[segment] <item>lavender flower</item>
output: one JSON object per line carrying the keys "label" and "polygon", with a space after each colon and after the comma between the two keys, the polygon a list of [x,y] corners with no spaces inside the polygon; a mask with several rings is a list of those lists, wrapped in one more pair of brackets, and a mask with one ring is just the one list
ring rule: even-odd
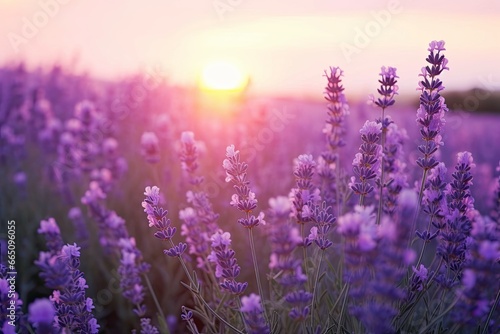
{"label": "lavender flower", "polygon": [[262,212],[256,217],[250,213],[257,207],[257,201],[255,193],[250,190],[246,172],[248,165],[244,162],[240,162],[239,151],[235,149],[234,145],[229,145],[226,150],[226,158],[223,162],[223,167],[226,172],[226,182],[233,182],[236,193],[232,195],[231,205],[235,207],[239,210],[245,213],[245,217],[238,219],[238,223],[247,228],[251,229],[261,224],[265,224],[264,215]]}
{"label": "lavender flower", "polygon": [[29,322],[33,324],[37,331],[37,333],[45,334],[46,333],[53,333],[52,325],[54,320],[55,314],[55,310],[54,306],[50,300],[46,298],[43,299],[38,299],[33,302],[29,305],[29,313],[28,318]]}
{"label": "lavender flower", "polygon": [[189,245],[189,253],[195,257],[199,267],[208,272],[210,271],[209,265],[206,260],[210,252],[209,247],[210,238],[218,229],[217,220],[219,216],[213,210],[212,205],[206,193],[198,190],[200,186],[204,181],[203,177],[194,175],[198,167],[198,143],[195,143],[193,132],[183,132],[181,135],[181,149],[180,154],[181,166],[188,176],[190,184],[196,188],[194,191],[189,190],[187,193],[187,202],[193,206],[184,209],[179,212],[179,218],[184,222],[181,226],[181,235],[185,236],[187,244]]}
{"label": "lavender flower", "polygon": [[69,285],[65,286],[59,291],[54,291],[51,299],[55,306],[56,310],[56,322],[58,327],[72,331],[79,331],[91,333],[97,333],[99,328],[96,320],[91,313],[94,306],[91,298],[85,298],[85,291],[88,287],[82,273],[78,268],[80,263],[79,258],[80,254],[78,246],[67,244],[61,250],[61,255],[60,260],[67,264],[71,277]]}
{"label": "lavender flower", "polygon": [[360,132],[361,134],[361,138],[363,142],[359,149],[360,152],[356,154],[355,158],[353,161],[353,171],[355,176],[351,177],[350,187],[360,198],[359,204],[363,206],[365,197],[372,192],[374,188],[371,182],[378,176],[379,171],[381,151],[381,147],[378,143],[380,138],[382,125],[379,123],[371,121],[366,121]]}
{"label": "lavender flower", "polygon": [[445,123],[444,116],[448,110],[443,97],[439,94],[444,88],[441,81],[438,77],[444,70],[448,70],[447,64],[448,60],[440,52],[445,50],[443,41],[438,42],[432,41],[429,45],[428,50],[430,53],[426,60],[430,65],[423,67],[420,75],[422,79],[419,83],[417,90],[421,90],[420,102],[420,106],[417,111],[417,122],[421,128],[420,133],[425,143],[418,146],[418,150],[423,154],[423,157],[417,159],[417,165],[424,170],[421,186],[420,195],[421,200],[426,177],[428,171],[437,166],[438,162],[434,156],[437,151],[439,146],[443,144],[440,132]]}
{"label": "lavender flower", "polygon": [[140,317],[144,317],[146,311],[146,307],[144,304],[144,287],[141,280],[141,275],[145,273],[149,269],[149,265],[148,265],[142,261],[142,253],[137,249],[134,238],[124,239],[119,239],[119,244],[121,248],[121,253],[120,266],[118,270],[120,277],[120,286],[123,292],[123,296],[131,302],[134,306],[134,312]]}
{"label": "lavender flower", "polygon": [[15,284],[15,276],[9,275],[8,272],[7,267],[0,263],[0,330],[6,334],[12,334],[16,333],[16,328],[18,332],[22,332],[24,319],[22,311],[22,307],[23,303],[17,292],[12,293],[11,289],[11,285]]}
{"label": "lavender flower", "polygon": [[312,242],[314,242],[321,250],[325,250],[330,247],[333,243],[328,239],[328,235],[332,227],[336,221],[336,218],[330,213],[332,209],[330,206],[327,207],[324,201],[321,206],[317,205],[313,208],[312,222],[314,222],[315,226],[311,228],[311,234],[307,237],[305,241],[306,245]]}
{"label": "lavender flower", "polygon": [[91,214],[97,222],[99,230],[99,240],[101,245],[107,253],[121,253],[120,248],[118,245],[119,240],[123,238],[128,238],[128,232],[125,225],[125,220],[116,214],[116,212],[108,210],[102,203],[102,200],[106,198],[105,194],[98,183],[99,182],[93,181],[89,183],[89,188],[85,193],[85,194],[80,201],[89,208]]}
{"label": "lavender flower", "polygon": [[[479,216],[472,222],[473,226],[471,232],[471,240],[468,244],[468,250],[469,255],[468,259],[464,264],[464,268],[461,281],[462,286],[459,290],[459,301],[453,313],[454,320],[462,324],[470,331],[474,330],[479,325],[484,328],[490,333],[494,333],[500,331],[500,324],[494,319],[498,319],[498,301],[491,297],[498,293],[498,284],[500,277],[500,231],[497,224],[486,217]],[[496,316],[492,316],[494,307],[497,307]]]}
{"label": "lavender flower", "polygon": [[146,212],[149,223],[149,227],[153,227],[157,230],[154,235],[156,238],[170,242],[171,248],[164,250],[164,254],[173,257],[180,257],[187,248],[187,244],[182,242],[177,245],[174,245],[172,239],[176,231],[176,227],[171,226],[171,221],[166,216],[168,211],[159,206],[160,195],[159,192],[160,189],[156,186],[151,187],[147,186],[144,193],[146,197],[142,204],[145,213]]}
{"label": "lavender flower", "polygon": [[193,185],[198,185],[203,182],[203,177],[195,177],[194,174],[198,167],[197,160],[199,156],[198,148],[194,139],[194,133],[186,131],[181,134],[181,149],[179,155],[181,162],[181,166],[183,170],[189,175],[189,182]]}
{"label": "lavender flower", "polygon": [[[141,318],[141,334],[159,334],[159,332],[157,328],[155,326],[151,325],[151,319],[147,318]],[[132,334],[134,334],[137,332],[134,330],[133,329]]]}
{"label": "lavender flower", "polygon": [[234,250],[231,249],[231,235],[227,232],[218,231],[211,238],[212,244],[211,242],[212,251],[208,258],[209,261],[216,264],[215,276],[221,280],[220,287],[232,294],[237,295],[242,294],[248,285],[247,281],[242,283],[236,281],[236,278],[239,276],[241,268],[237,263]]}
{"label": "lavender flower", "polygon": [[388,179],[383,190],[382,202],[383,206],[383,211],[391,217],[394,217],[397,207],[397,198],[402,190],[407,187],[406,164],[404,161],[405,154],[403,150],[403,143],[408,137],[404,129],[399,129],[397,125],[391,122],[387,127],[384,149],[384,157],[383,161],[384,169]]}
{"label": "lavender flower", "polygon": [[263,316],[263,311],[261,305],[261,297],[253,293],[248,296],[243,296],[241,299],[241,306],[240,310],[244,315],[245,320],[249,333],[254,334],[265,334],[270,333],[270,329],[267,325]]}
{"label": "lavender flower", "polygon": [[[94,306],[91,298],[85,298],[85,291],[88,287],[83,274],[79,269],[80,261],[80,248],[75,244],[71,245],[70,244],[62,246],[58,252],[52,255],[41,252],[39,260],[35,262],[42,271],[41,276],[45,279],[47,287],[55,289],[52,294],[51,299],[56,311],[55,326],[62,329],[71,332],[97,333],[99,326],[96,320],[91,313]],[[56,232],[54,225],[57,226],[54,221],[48,220],[52,222],[42,221],[41,233],[45,234],[49,241]],[[53,248],[51,252],[56,252]]]}
{"label": "lavender flower", "polygon": [[142,134],[141,141],[141,145],[142,147],[141,152],[146,161],[150,163],[156,163],[160,160],[159,147],[159,141],[156,135],[152,132],[146,132]]}
{"label": "lavender flower", "polygon": [[[384,111],[387,107],[392,106],[395,102],[394,98],[398,91],[398,86],[396,85],[398,77],[396,73],[396,68],[382,66],[380,74],[381,78],[378,82],[382,85],[377,90],[380,95],[380,97],[376,99],[373,95],[370,95],[370,100]],[[385,119],[382,113],[382,121]]]}
{"label": "lavender flower", "polygon": [[[440,242],[438,246],[437,252],[443,259],[448,269],[454,273],[453,276],[459,279],[461,278],[462,268],[468,251],[466,242],[472,228],[472,216],[470,215],[474,213],[473,199],[471,195],[470,188],[472,184],[472,179],[471,168],[475,167],[472,156],[469,152],[460,152],[457,156],[457,164],[455,167],[455,171],[452,175],[453,180],[450,185],[448,212],[445,213],[445,218],[446,224],[440,234]],[[454,284],[452,277],[450,282],[450,280],[440,276],[440,283],[446,286]]]}
{"label": "lavender flower", "polygon": [[95,166],[96,157],[99,153],[99,147],[96,143],[94,138],[97,131],[98,125],[97,112],[93,103],[86,100],[77,104],[75,108],[75,116],[81,123],[81,128],[79,133],[78,148],[81,155],[81,167],[84,172],[90,172]]}
{"label": "lavender flower", "polygon": [[303,228],[303,224],[312,220],[312,206],[321,200],[319,189],[315,188],[312,182],[312,179],[314,175],[316,164],[311,155],[301,155],[294,161],[294,174],[296,181],[296,187],[292,189],[291,193],[288,195],[292,204],[292,216],[296,219],[297,223],[302,224],[301,230]]}
{"label": "lavender flower", "polygon": [[346,132],[345,125],[345,119],[349,112],[349,107],[343,91],[344,91],[341,80],[344,72],[338,67],[330,67],[330,75],[325,71],[328,82],[325,93],[325,99],[329,102],[327,106],[328,110],[326,123],[323,132],[326,138],[328,150],[321,155],[317,168],[317,173],[322,181],[322,187],[321,192],[325,201],[330,205],[336,204],[340,208],[340,183],[340,156],[339,151],[345,145],[345,141],[344,137]]}
{"label": "lavender flower", "polygon": [[72,207],[68,213],[68,217],[73,223],[75,230],[76,238],[79,243],[82,247],[86,247],[88,242],[89,237],[89,233],[85,224],[85,219],[84,221],[83,215],[79,207]]}

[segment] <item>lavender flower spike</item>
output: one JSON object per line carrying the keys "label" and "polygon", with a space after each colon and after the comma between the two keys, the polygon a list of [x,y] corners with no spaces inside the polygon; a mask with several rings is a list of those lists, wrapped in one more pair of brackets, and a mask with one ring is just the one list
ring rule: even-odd
{"label": "lavender flower spike", "polygon": [[260,296],[252,293],[250,296],[243,296],[241,299],[241,303],[242,305],[240,310],[244,315],[245,321],[248,328],[248,332],[251,334],[266,334],[270,333],[269,327],[266,325],[261,304]]}
{"label": "lavender flower spike", "polygon": [[423,67],[420,75],[422,79],[419,83],[417,90],[421,90],[420,102],[420,106],[417,112],[417,122],[421,127],[420,132],[424,140],[424,144],[420,145],[418,149],[424,156],[417,160],[417,164],[425,171],[429,170],[435,167],[438,163],[433,156],[442,142],[440,132],[444,124],[444,115],[448,110],[444,100],[440,93],[444,88],[441,81],[438,77],[443,71],[450,69],[446,66],[449,61],[441,53],[444,49],[444,41],[437,42],[433,41],[428,49],[430,53],[426,60],[430,65]]}
{"label": "lavender flower spike", "polygon": [[374,188],[371,181],[376,178],[379,171],[381,151],[381,147],[378,143],[380,138],[382,125],[379,123],[372,121],[366,121],[364,125],[360,130],[362,143],[359,149],[360,152],[356,154],[355,158],[353,161],[353,171],[355,176],[351,177],[350,187],[360,198],[359,204],[364,206],[364,200],[366,196],[372,192]]}

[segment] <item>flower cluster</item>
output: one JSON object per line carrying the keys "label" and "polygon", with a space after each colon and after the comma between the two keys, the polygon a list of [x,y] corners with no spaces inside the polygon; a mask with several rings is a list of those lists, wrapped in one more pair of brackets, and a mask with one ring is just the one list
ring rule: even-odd
{"label": "flower cluster", "polygon": [[148,271],[149,265],[143,262],[141,252],[137,249],[134,238],[123,238],[119,240],[119,245],[121,248],[121,252],[120,265],[118,271],[120,278],[120,286],[123,292],[123,296],[131,302],[135,306],[134,311],[139,317],[143,318],[146,312],[146,307],[144,304],[144,299],[145,295],[144,291],[144,287],[141,280],[141,275]]}
{"label": "flower cluster", "polygon": [[426,60],[430,64],[422,69],[420,75],[422,78],[417,89],[422,91],[420,98],[420,106],[417,111],[417,122],[421,127],[420,133],[424,141],[424,144],[418,146],[418,150],[424,155],[417,160],[417,164],[425,171],[429,170],[435,167],[438,163],[434,156],[440,144],[442,146],[442,139],[440,133],[445,121],[444,116],[448,110],[443,97],[439,94],[444,88],[441,81],[438,77],[443,71],[450,69],[446,66],[449,61],[440,53],[445,50],[444,45],[444,41],[434,41],[430,43],[428,50],[430,53]]}
{"label": "flower cluster", "polygon": [[445,215],[445,225],[440,234],[440,241],[437,252],[443,259],[448,269],[454,273],[451,281],[439,275],[440,283],[446,286],[454,284],[455,277],[460,279],[462,274],[462,268],[468,251],[467,246],[467,238],[469,237],[475,213],[473,201],[470,190],[472,183],[472,179],[471,168],[475,167],[472,156],[469,152],[460,152],[457,156],[457,163],[455,167],[455,171],[452,175],[453,180],[450,185],[449,202],[447,211]]}
{"label": "flower cluster", "polygon": [[183,222],[181,226],[181,235],[186,237],[186,242],[189,246],[189,254],[195,256],[198,268],[204,268],[207,272],[210,271],[209,266],[206,260],[210,252],[210,237],[217,232],[218,228],[217,222],[219,215],[213,211],[212,204],[204,191],[200,191],[199,187],[204,181],[203,176],[196,176],[195,173],[198,167],[198,143],[195,142],[193,133],[185,131],[181,135],[181,149],[180,154],[181,166],[189,178],[189,183],[196,189],[187,191],[187,201],[191,206],[187,207],[179,212],[179,217]]}
{"label": "flower cluster", "polygon": [[404,161],[404,154],[403,146],[404,142],[408,137],[405,130],[399,128],[395,123],[391,122],[387,127],[387,131],[385,137],[383,165],[388,181],[384,181],[386,186],[383,189],[383,212],[393,218],[397,208],[397,200],[400,193],[403,189],[407,187],[406,163]]}
{"label": "flower cluster", "polygon": [[462,279],[462,286],[459,290],[459,301],[454,312],[454,317],[456,321],[465,325],[469,330],[473,330],[474,326],[479,323],[484,324],[485,328],[492,333],[500,331],[500,323],[492,319],[498,319],[499,312],[497,304],[496,315],[491,317],[488,323],[486,321],[489,311],[491,313],[498,301],[492,298],[498,291],[498,282],[500,278],[500,230],[497,223],[493,222],[487,217],[479,217],[474,220],[471,232],[471,240],[468,244],[468,251],[469,255],[464,267]]}
{"label": "flower cluster", "polygon": [[305,241],[305,245],[308,246],[313,242],[322,250],[329,248],[333,243],[328,239],[328,235],[332,227],[336,221],[336,218],[330,213],[332,209],[330,206],[327,207],[324,201],[321,206],[317,205],[313,207],[312,221],[314,222],[315,226],[310,229],[310,234]]}
{"label": "flower cluster", "polygon": [[241,306],[240,310],[244,315],[245,320],[249,334],[267,334],[271,332],[265,321],[261,304],[261,297],[253,293],[248,296],[243,296],[241,299]]}
{"label": "flower cluster", "polygon": [[237,262],[234,251],[231,247],[231,235],[227,232],[218,231],[211,238],[212,244],[211,242],[212,251],[208,258],[209,261],[216,264],[215,276],[222,281],[220,287],[232,294],[237,295],[242,294],[249,284],[246,282],[237,282],[236,279],[239,276],[241,269]]}
{"label": "flower cluster", "polygon": [[396,68],[383,66],[381,69],[379,83],[382,85],[377,90],[381,97],[375,99],[375,97],[371,95],[370,98],[371,101],[383,110],[395,103],[394,96],[398,94],[397,78],[399,78],[396,73]]}
{"label": "flower cluster", "polygon": [[193,132],[186,131],[181,134],[181,149],[179,153],[181,164],[182,169],[190,175],[189,182],[193,185],[198,185],[204,181],[202,176],[195,177],[194,174],[198,168],[198,164],[197,160],[199,155],[198,149],[195,141]]}
{"label": "flower cluster", "polygon": [[144,132],[141,137],[141,152],[146,161],[153,164],[158,162],[160,159],[159,142],[158,138],[155,133],[151,132]]}
{"label": "flower cluster", "polygon": [[[39,260],[35,262],[42,272],[41,276],[45,279],[46,285],[54,290],[50,299],[54,306],[56,315],[54,319],[56,327],[69,332],[74,332],[97,333],[99,326],[92,314],[92,309],[94,308],[92,298],[85,298],[85,291],[88,287],[83,272],[79,271],[80,261],[80,248],[75,244],[71,245],[63,245],[59,250],[53,248],[46,252],[41,252]],[[53,240],[59,230],[54,220],[42,221],[39,231],[41,234],[46,235],[47,241]]]}
{"label": "flower cluster", "polygon": [[223,167],[226,172],[226,182],[233,182],[236,193],[232,195],[231,205],[235,207],[240,211],[245,212],[245,217],[238,219],[238,223],[247,228],[251,229],[261,224],[265,224],[264,217],[264,213],[261,211],[257,217],[250,213],[257,207],[257,201],[255,193],[250,190],[249,185],[250,183],[247,179],[247,171],[248,165],[244,162],[240,162],[239,150],[235,150],[234,145],[229,145],[226,150],[226,158],[223,162]]}
{"label": "flower cluster", "polygon": [[381,153],[381,147],[378,143],[380,138],[382,125],[379,123],[372,121],[366,121],[364,125],[360,130],[362,143],[359,149],[360,152],[356,154],[355,158],[353,161],[353,171],[355,176],[351,177],[351,182],[348,184],[354,193],[360,196],[360,205],[363,205],[365,197],[372,192],[374,188],[372,182],[379,174],[380,159]]}
{"label": "flower cluster", "polygon": [[22,307],[23,303],[17,292],[11,292],[11,286],[15,284],[15,276],[8,274],[8,268],[1,263],[0,264],[0,329],[2,333],[8,334],[12,334],[16,333],[16,327],[21,333],[24,329],[23,327],[24,317],[22,311]]}
{"label": "flower cluster", "polygon": [[142,206],[149,222],[149,227],[154,227],[157,231],[153,234],[156,238],[170,242],[171,248],[163,250],[165,254],[172,257],[180,257],[187,248],[187,244],[182,242],[175,246],[172,239],[176,231],[176,227],[172,226],[169,218],[167,218],[168,211],[159,206],[160,196],[160,190],[157,186],[149,187],[149,186],[145,188],[144,194],[147,198],[142,202]]}
{"label": "flower cluster", "polygon": [[328,101],[327,108],[328,109],[326,123],[323,132],[325,134],[327,145],[327,149],[318,159],[318,165],[316,168],[317,175],[321,180],[321,191],[323,199],[330,205],[336,204],[340,207],[340,188],[341,184],[340,175],[340,158],[339,149],[346,145],[344,137],[346,132],[345,125],[345,119],[349,112],[349,107],[344,92],[344,88],[342,82],[343,71],[338,67],[331,67],[328,74],[325,70],[325,74],[328,83],[325,89],[325,99]]}
{"label": "flower cluster", "polygon": [[303,224],[312,220],[312,206],[321,200],[320,194],[320,190],[314,186],[313,182],[312,182],[315,170],[316,163],[311,155],[301,155],[295,160],[295,164],[293,173],[296,180],[296,187],[290,192],[289,197],[292,204],[291,208],[292,210],[292,217],[294,217],[299,224]]}
{"label": "flower cluster", "polygon": [[101,201],[106,198],[106,194],[102,190],[98,182],[96,181],[91,181],[87,190],[80,201],[90,209],[90,215],[94,218],[98,225],[99,235],[99,240],[101,245],[108,254],[120,253],[121,249],[118,244],[120,239],[129,237],[129,235],[125,225],[125,220],[121,217],[117,215],[115,211],[109,211]]}

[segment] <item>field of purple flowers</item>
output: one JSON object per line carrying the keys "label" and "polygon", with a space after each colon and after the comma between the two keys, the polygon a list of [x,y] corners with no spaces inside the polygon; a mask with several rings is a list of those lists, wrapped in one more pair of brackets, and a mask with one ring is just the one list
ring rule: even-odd
{"label": "field of purple flowers", "polygon": [[418,105],[398,102],[398,80],[397,69],[383,66],[368,102],[349,103],[349,87],[342,86],[343,71],[335,66],[325,72],[325,103],[282,99],[237,97],[222,106],[195,90],[171,86],[158,72],[144,73],[116,83],[69,75],[57,65],[49,72],[27,72],[22,65],[0,69],[0,328],[2,333],[414,333],[500,333],[500,191],[499,116],[448,110],[444,94],[448,64],[444,42],[432,41],[416,83]]}

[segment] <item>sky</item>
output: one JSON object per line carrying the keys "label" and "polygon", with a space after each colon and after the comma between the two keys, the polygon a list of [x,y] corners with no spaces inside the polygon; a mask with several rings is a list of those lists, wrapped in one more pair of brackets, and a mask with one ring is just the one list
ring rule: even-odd
{"label": "sky", "polygon": [[141,70],[160,68],[172,85],[195,85],[204,66],[213,61],[227,60],[235,64],[251,78],[250,91],[255,94],[274,94],[301,97],[321,96],[326,82],[322,73],[331,66],[340,66],[344,71],[346,93],[365,95],[375,92],[381,66],[392,66],[398,68],[400,93],[414,93],[421,67],[425,65],[428,43],[433,40],[445,40],[450,71],[441,76],[447,89],[465,89],[476,86],[488,89],[500,89],[500,44],[497,36],[500,31],[500,0],[461,1],[360,0],[352,1],[321,0],[287,1],[247,0],[38,0],[0,0],[0,64],[11,64],[23,59],[31,69],[60,62],[75,73],[88,72],[97,77],[116,78]]}

